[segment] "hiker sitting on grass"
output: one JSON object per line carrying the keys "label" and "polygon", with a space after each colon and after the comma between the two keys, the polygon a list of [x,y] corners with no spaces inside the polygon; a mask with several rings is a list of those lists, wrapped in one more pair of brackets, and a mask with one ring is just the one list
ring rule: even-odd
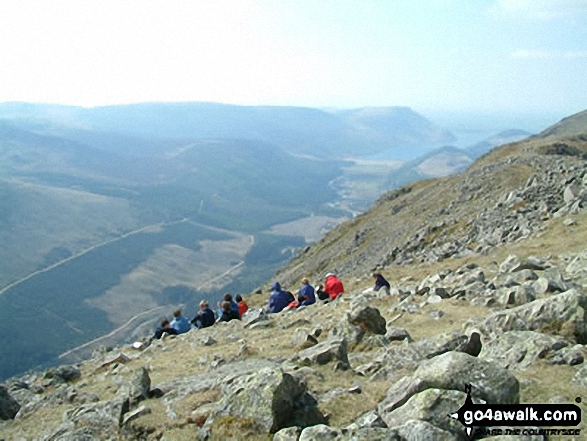
{"label": "hiker sitting on grass", "polygon": [[174,318],[172,322],[171,322],[170,326],[177,331],[177,334],[182,334],[187,332],[191,329],[191,325],[189,321],[182,314],[180,309],[178,309],[173,312]]}
{"label": "hiker sitting on grass", "polygon": [[376,279],[375,284],[373,291],[379,291],[381,288],[388,295],[390,295],[390,285],[388,281],[378,272],[375,272],[371,275]]}
{"label": "hiker sitting on grass", "polygon": [[218,322],[228,322],[235,319],[239,321],[240,318],[238,314],[231,306],[230,302],[228,301],[223,301],[221,305],[222,310],[222,314],[218,320]]}
{"label": "hiker sitting on grass", "polygon": [[196,328],[200,329],[212,326],[215,322],[216,318],[214,313],[209,307],[208,301],[202,300],[199,305],[201,306],[199,311],[191,322]]}
{"label": "hiker sitting on grass", "polygon": [[302,286],[298,292],[298,302],[300,306],[304,306],[313,304],[316,302],[316,298],[314,288],[310,284],[308,279],[304,277],[301,281],[302,282]]}
{"label": "hiker sitting on grass", "polygon": [[273,291],[270,295],[269,302],[269,311],[272,313],[276,313],[280,312],[292,302],[296,300],[295,299],[292,294],[282,290],[281,285],[276,281],[272,286]]}
{"label": "hiker sitting on grass", "polygon": [[164,333],[165,334],[173,335],[177,335],[178,333],[176,329],[170,327],[170,323],[168,319],[163,319],[160,326],[156,329],[154,337],[156,339],[161,339]]}
{"label": "hiker sitting on grass", "polygon": [[342,282],[332,273],[328,273],[325,277],[324,291],[328,294],[331,300],[333,300],[344,293],[344,288]]}
{"label": "hiker sitting on grass", "polygon": [[243,318],[242,317],[247,310],[248,310],[248,306],[240,294],[237,294],[235,297],[235,301],[237,302],[239,310],[239,317]]}

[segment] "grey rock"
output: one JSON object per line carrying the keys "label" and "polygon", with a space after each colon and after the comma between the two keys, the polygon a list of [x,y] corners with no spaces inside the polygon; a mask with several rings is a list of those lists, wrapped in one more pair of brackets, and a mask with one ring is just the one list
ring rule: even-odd
{"label": "grey rock", "polygon": [[329,332],[328,337],[329,340],[339,340],[344,339],[348,344],[353,345],[361,341],[365,335],[365,329],[362,327],[351,323],[348,316],[339,321]]}
{"label": "grey rock", "polygon": [[290,427],[279,430],[273,437],[273,441],[298,441],[302,430],[300,427]]}
{"label": "grey rock", "polygon": [[307,394],[305,384],[289,374],[285,373],[279,368],[267,367],[255,373],[235,378],[232,382],[224,384],[222,388],[223,398],[207,420],[203,429],[212,428],[214,420],[220,417],[227,416],[254,420],[260,433],[274,433],[286,427],[293,426],[305,427],[324,422],[323,416],[319,413],[316,401]]}
{"label": "grey rock", "polygon": [[57,384],[59,382],[65,383],[81,378],[81,373],[80,369],[76,366],[72,365],[63,365],[58,367],[47,370],[44,377],[50,379],[54,379],[53,384]]}
{"label": "grey rock", "polygon": [[294,346],[298,347],[307,348],[318,344],[318,340],[305,328],[298,328],[293,334],[292,338],[292,342]]}
{"label": "grey rock", "polygon": [[366,413],[361,416],[348,426],[344,429],[350,430],[364,428],[372,428],[376,427],[381,428],[386,428],[387,426],[383,420],[377,412],[374,410]]}
{"label": "grey rock", "polygon": [[500,299],[500,303],[504,305],[513,306],[518,306],[526,304],[536,300],[533,289],[528,286],[525,285],[521,286],[514,286],[511,288],[505,288],[502,292]]}
{"label": "grey rock", "polygon": [[504,284],[507,287],[515,286],[517,285],[521,285],[528,281],[538,280],[538,275],[533,271],[528,269],[524,269],[515,272],[508,276]]}
{"label": "grey rock", "polygon": [[129,404],[127,400],[118,398],[112,400],[97,402],[99,403],[86,404],[75,408],[65,412],[64,417],[64,421],[70,422],[75,429],[84,428],[97,438],[115,438],[118,434],[120,425],[122,424],[125,413],[129,411]]}
{"label": "grey rock", "polygon": [[140,406],[140,407],[134,410],[125,414],[121,425],[125,425],[135,420],[141,416],[146,415],[151,413],[153,411],[148,407],[144,406]]}
{"label": "grey rock", "polygon": [[413,395],[400,407],[386,413],[383,417],[389,427],[394,427],[403,425],[407,420],[417,420],[424,421],[442,430],[455,434],[463,438],[466,436],[464,427],[460,422],[448,417],[449,414],[457,410],[464,404],[467,397],[466,393],[455,390],[443,390],[435,388],[429,388]]}
{"label": "grey rock", "polygon": [[402,341],[404,340],[411,341],[412,339],[409,333],[405,329],[400,327],[387,325],[387,331],[385,335],[389,341]]}
{"label": "grey rock", "polygon": [[332,361],[339,361],[349,366],[347,351],[347,345],[346,340],[342,339],[343,340],[328,340],[310,348],[304,350],[295,355],[292,359],[294,361],[298,361],[305,365],[316,364],[326,364]]}
{"label": "grey rock", "polygon": [[537,331],[546,330],[573,335],[578,343],[583,343],[587,341],[587,331],[585,319],[585,309],[587,302],[585,296],[573,289],[563,293],[534,301],[530,303],[507,310],[494,312],[480,322],[470,321],[465,324],[465,330],[478,329],[484,335],[494,337],[508,331],[519,330],[533,330]]}
{"label": "grey rock", "polygon": [[587,388],[587,364],[584,364],[576,373],[573,379],[573,382]]}
{"label": "grey rock", "polygon": [[472,384],[472,398],[482,400],[488,403],[515,404],[519,402],[519,382],[511,373],[495,364],[460,352],[449,352],[421,363],[417,370],[411,375],[403,378],[392,386],[388,391],[386,398],[378,405],[378,412],[389,427],[400,424],[395,417],[388,419],[389,415],[397,409],[402,407],[411,397],[428,389],[438,389],[459,391],[464,394],[466,384]]}
{"label": "grey rock", "polygon": [[134,373],[131,379],[129,395],[130,400],[132,404],[136,403],[143,400],[150,398],[151,380],[147,368],[141,367]]}
{"label": "grey rock", "polygon": [[0,385],[0,420],[9,420],[14,419],[19,410],[21,406],[10,394],[5,386]]}
{"label": "grey rock", "polygon": [[349,320],[352,324],[357,325],[369,332],[377,334],[385,335],[386,331],[386,320],[381,315],[378,309],[367,306],[368,307],[355,308],[350,314]]}
{"label": "grey rock", "polygon": [[546,358],[549,354],[562,348],[569,344],[559,337],[548,335],[533,331],[509,331],[504,333],[499,337],[488,342],[484,345],[479,358],[493,361],[500,366],[507,369],[512,368],[524,369],[534,364],[537,360]]}
{"label": "grey rock", "polygon": [[300,435],[299,441],[310,441],[333,440],[341,440],[342,435],[342,431],[339,429],[332,428],[324,424],[321,424],[303,429]]}
{"label": "grey rock", "polygon": [[433,425],[426,421],[418,420],[409,420],[402,425],[392,428],[396,430],[403,441],[435,441],[439,440],[448,441],[460,441],[462,438],[450,432],[441,429]]}

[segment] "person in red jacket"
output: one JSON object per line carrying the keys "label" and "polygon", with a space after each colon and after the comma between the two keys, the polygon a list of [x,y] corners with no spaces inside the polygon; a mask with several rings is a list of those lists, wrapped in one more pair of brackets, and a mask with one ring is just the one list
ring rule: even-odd
{"label": "person in red jacket", "polygon": [[325,278],[324,291],[329,295],[331,300],[334,300],[344,292],[344,288],[342,282],[332,273],[328,273]]}
{"label": "person in red jacket", "polygon": [[248,309],[248,306],[240,294],[237,294],[235,298],[236,303],[237,302],[239,309],[239,315],[241,318]]}

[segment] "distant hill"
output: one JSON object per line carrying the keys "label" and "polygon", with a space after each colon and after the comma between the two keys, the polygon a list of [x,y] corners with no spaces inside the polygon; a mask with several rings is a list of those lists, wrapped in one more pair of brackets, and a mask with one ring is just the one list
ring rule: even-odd
{"label": "distant hill", "polygon": [[111,133],[132,138],[148,139],[150,143],[163,139],[185,140],[208,139],[244,139],[260,141],[278,146],[292,153],[301,153],[321,157],[341,157],[347,155],[361,156],[395,148],[399,155],[404,155],[410,147],[450,142],[453,138],[452,134],[435,126],[421,115],[406,107],[369,108],[332,113],[310,108],[296,107],[240,106],[211,103],[151,103],[88,108],[20,103],[0,104],[0,118],[19,119],[31,127],[51,133],[66,134],[71,139],[88,141],[85,132],[106,134]]}
{"label": "distant hill", "polygon": [[463,170],[474,161],[464,150],[451,146],[446,146],[434,150],[421,157],[406,163],[396,170],[390,172],[386,185],[387,189],[394,189],[406,184],[420,180],[448,176],[459,172]]}
{"label": "distant hill", "polygon": [[498,146],[510,143],[515,142],[528,137],[532,135],[532,134],[526,131],[518,129],[513,129],[509,130],[503,131],[485,140],[464,149],[468,155],[475,159],[480,157],[495,147]]}

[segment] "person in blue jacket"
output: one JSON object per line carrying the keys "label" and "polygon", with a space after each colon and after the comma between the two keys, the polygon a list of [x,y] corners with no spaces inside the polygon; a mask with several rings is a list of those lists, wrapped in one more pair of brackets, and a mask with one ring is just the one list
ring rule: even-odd
{"label": "person in blue jacket", "polygon": [[175,319],[171,322],[170,327],[176,330],[178,334],[182,334],[187,332],[191,329],[191,325],[187,318],[184,317],[180,309],[176,309],[173,314]]}
{"label": "person in blue jacket", "polygon": [[281,289],[281,285],[276,281],[272,286],[272,292],[269,298],[269,311],[272,313],[276,313],[280,312],[292,302],[295,300],[292,294],[284,291]]}
{"label": "person in blue jacket", "polygon": [[316,298],[314,288],[310,284],[308,279],[304,277],[301,281],[302,285],[298,293],[298,301],[300,306],[310,305],[316,303]]}

